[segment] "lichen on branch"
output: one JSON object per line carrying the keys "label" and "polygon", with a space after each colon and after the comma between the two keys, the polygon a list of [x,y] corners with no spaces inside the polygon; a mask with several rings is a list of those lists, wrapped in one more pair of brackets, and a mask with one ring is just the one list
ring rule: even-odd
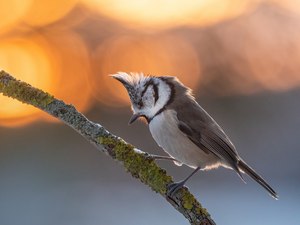
{"label": "lichen on branch", "polygon": [[4,71],[0,71],[0,92],[4,95],[18,100],[24,103],[32,105],[59,119],[72,128],[103,152],[120,162],[131,175],[150,187],[154,191],[158,193],[166,199],[172,206],[186,217],[192,225],[215,225],[208,212],[201,205],[189,191],[186,187],[179,190],[172,199],[168,197],[166,193],[167,189],[167,185],[173,182],[172,178],[166,172],[166,171],[158,166],[153,159],[149,158],[145,152],[138,150],[132,145],[127,143],[122,139],[112,134],[99,124],[90,121],[83,115],[76,110],[74,106],[66,104],[62,101],[55,98],[51,95],[26,83],[16,79]]}
{"label": "lichen on branch", "polygon": [[43,91],[33,87],[26,83],[15,79],[5,72],[4,71],[0,71],[0,80],[1,78],[0,87],[1,93],[5,96],[11,97],[17,99],[22,102],[25,103],[41,108],[44,108],[53,101],[54,101],[54,97],[51,95]]}
{"label": "lichen on branch", "polygon": [[116,141],[116,139],[109,137],[100,137],[99,140],[100,144],[105,146],[109,146],[114,149],[115,159],[123,163],[126,170],[131,173],[132,176],[140,179],[144,183],[151,187],[153,191],[157,192],[161,194],[166,194],[166,186],[172,182],[172,178],[166,174],[166,171],[157,166],[153,159],[149,158],[145,160],[145,156],[136,152],[133,146],[121,141]]}

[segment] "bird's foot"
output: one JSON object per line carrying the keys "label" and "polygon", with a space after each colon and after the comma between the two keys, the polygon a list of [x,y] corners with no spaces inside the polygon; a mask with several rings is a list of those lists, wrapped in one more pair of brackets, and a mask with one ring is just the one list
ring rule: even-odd
{"label": "bird's foot", "polygon": [[167,186],[167,190],[166,195],[171,198],[173,198],[174,194],[180,189],[183,187],[186,181],[184,179],[183,181],[177,182],[172,183]]}
{"label": "bird's foot", "polygon": [[167,188],[167,193],[166,193],[168,197],[173,198],[174,194],[180,189],[184,186],[184,185],[197,171],[201,169],[201,167],[197,167],[188,177],[183,180],[179,182],[175,182],[168,185]]}

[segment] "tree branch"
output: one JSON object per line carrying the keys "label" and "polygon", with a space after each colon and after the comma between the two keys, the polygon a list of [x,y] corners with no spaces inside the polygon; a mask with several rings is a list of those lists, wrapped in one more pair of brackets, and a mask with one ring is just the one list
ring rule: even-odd
{"label": "tree branch", "polygon": [[172,199],[166,195],[167,185],[173,182],[171,177],[151,159],[147,157],[147,153],[137,149],[132,145],[127,143],[122,139],[112,134],[99,124],[90,121],[83,115],[76,110],[74,106],[68,105],[49,94],[39,89],[35,88],[24,82],[17,80],[13,77],[4,71],[0,71],[0,92],[4,95],[18,100],[24,103],[32,105],[59,119],[63,122],[68,125],[84,137],[98,149],[121,163],[131,175],[150,187],[154,191],[158,193],[168,201],[172,206],[186,217],[192,225],[215,225],[208,212],[200,204],[189,191],[186,187],[179,190]]}

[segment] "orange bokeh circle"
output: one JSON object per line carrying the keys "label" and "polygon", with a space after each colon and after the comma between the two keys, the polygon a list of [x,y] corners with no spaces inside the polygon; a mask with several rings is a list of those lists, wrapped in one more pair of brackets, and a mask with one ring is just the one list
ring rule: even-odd
{"label": "orange bokeh circle", "polygon": [[[52,94],[56,97],[76,106],[78,110],[87,110],[91,104],[90,91],[87,79],[91,70],[90,68],[89,55],[84,43],[78,35],[70,31],[66,32],[50,32],[43,30],[39,35],[35,34],[27,36],[7,39],[0,42],[0,62],[1,68],[19,79],[29,83],[39,88]],[[4,96],[0,96],[0,125],[9,126],[23,125],[38,119],[44,119],[53,121],[57,121],[33,107],[21,103],[16,100],[11,99]]]}
{"label": "orange bokeh circle", "polygon": [[[49,48],[45,39],[38,35],[21,38],[14,38],[1,40],[0,45],[0,62],[1,68],[17,78],[36,86],[46,91],[53,91],[52,81],[53,62],[51,54],[50,56],[46,49]],[[15,100],[0,95],[0,124],[3,125],[18,124],[16,123],[9,123],[13,118],[18,119],[20,123],[24,124],[26,121],[30,121],[32,116],[38,118],[41,113],[36,109],[34,107],[23,104]]]}
{"label": "orange bokeh circle", "polygon": [[150,27],[155,29],[160,28],[166,28],[185,25],[198,26],[207,26],[233,18],[251,10],[255,7],[260,0],[208,0],[204,1],[190,0],[163,1],[143,0],[144,1],[137,0],[125,1],[127,0],[80,0],[92,9],[98,11],[105,16],[120,21],[128,26],[139,27]]}
{"label": "orange bokeh circle", "polygon": [[201,77],[200,66],[198,57],[192,46],[184,40],[174,36],[161,35],[157,36],[122,36],[109,39],[103,42],[98,46],[93,55],[93,61],[94,75],[90,80],[94,95],[98,100],[107,105],[117,107],[129,103],[129,98],[124,88],[117,82],[107,75],[120,71],[131,72],[143,72],[144,74],[159,75],[170,75],[177,76],[183,83],[192,88],[196,87]]}
{"label": "orange bokeh circle", "polygon": [[90,60],[90,56],[85,44],[79,35],[69,30],[65,32],[61,32],[60,30],[56,31],[52,29],[43,33],[47,38],[48,43],[52,46],[52,52],[55,56],[56,62],[56,72],[59,76],[59,80],[55,82],[56,89],[52,92],[54,96],[62,100],[75,106],[78,110],[83,111],[87,111],[91,104],[91,91],[90,87],[88,83],[88,77],[91,72]]}
{"label": "orange bokeh circle", "polygon": [[54,22],[62,18],[68,13],[75,7],[79,0],[66,0],[62,1],[58,0],[32,0],[32,3],[29,8],[26,15],[24,16],[23,21],[32,26],[43,26]]}
{"label": "orange bokeh circle", "polygon": [[20,21],[27,12],[29,9],[31,5],[33,0],[21,0],[23,1],[17,0],[11,0],[7,1],[3,0],[1,1],[0,2],[0,13],[1,17],[0,22],[0,33],[2,33],[6,32],[11,29],[14,28],[15,24]]}
{"label": "orange bokeh circle", "polygon": [[278,5],[278,6],[288,10],[291,12],[299,14],[300,12],[300,1],[296,0],[284,0],[286,1],[278,0],[269,0],[270,4],[273,4]]}

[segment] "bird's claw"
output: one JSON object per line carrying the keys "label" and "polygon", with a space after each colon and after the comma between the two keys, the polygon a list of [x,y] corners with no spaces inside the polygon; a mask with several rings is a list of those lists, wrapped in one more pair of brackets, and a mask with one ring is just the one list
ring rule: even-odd
{"label": "bird's claw", "polygon": [[173,198],[174,194],[180,189],[184,186],[185,182],[186,181],[179,181],[181,182],[176,182],[172,183],[167,186],[167,190],[166,195],[171,198]]}
{"label": "bird's claw", "polygon": [[156,160],[161,159],[161,156],[156,155],[147,153],[144,154],[146,155],[144,155],[146,159],[151,160]]}

